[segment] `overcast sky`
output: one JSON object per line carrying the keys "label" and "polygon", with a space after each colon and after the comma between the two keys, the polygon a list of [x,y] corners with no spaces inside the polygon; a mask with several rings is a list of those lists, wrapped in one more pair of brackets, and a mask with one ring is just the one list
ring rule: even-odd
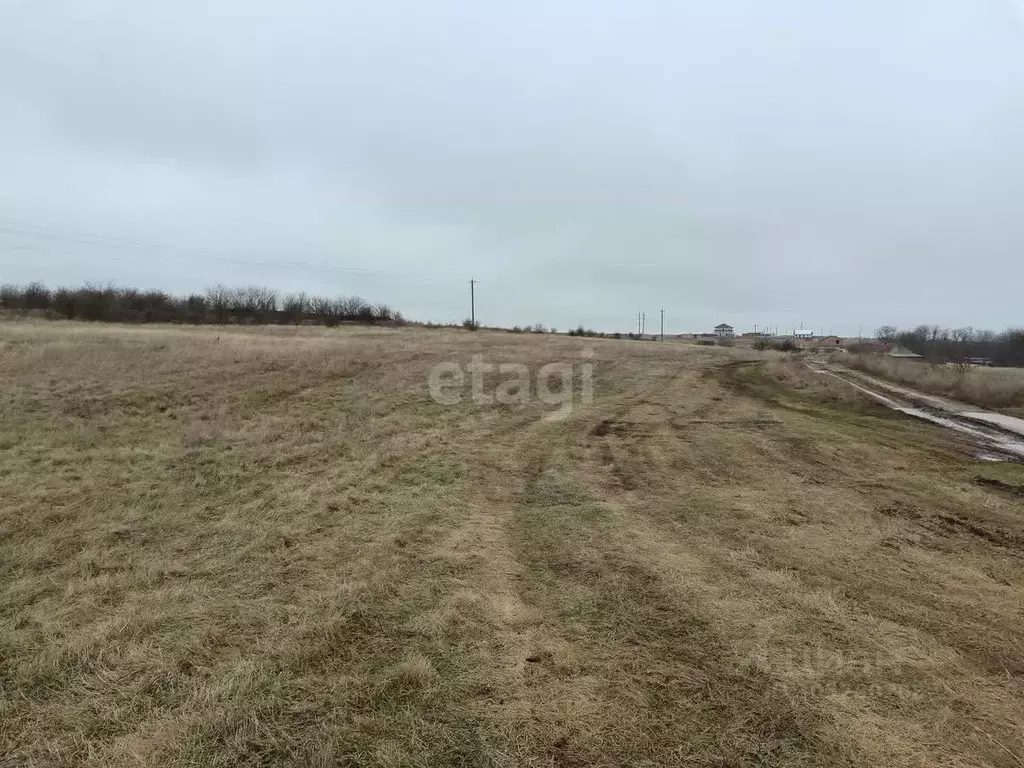
{"label": "overcast sky", "polygon": [[503,2],[183,0],[156,3],[137,0],[0,0],[0,282],[107,282],[186,293],[220,281],[330,294],[353,293],[394,304],[415,320],[458,321],[469,314],[469,278],[478,279],[478,317],[487,324],[533,323],[629,331],[642,308],[652,320],[665,306],[668,331],[710,330],[714,324],[804,326],[850,335],[883,323],[994,327],[1024,323],[1024,18],[1015,0],[584,0]]}

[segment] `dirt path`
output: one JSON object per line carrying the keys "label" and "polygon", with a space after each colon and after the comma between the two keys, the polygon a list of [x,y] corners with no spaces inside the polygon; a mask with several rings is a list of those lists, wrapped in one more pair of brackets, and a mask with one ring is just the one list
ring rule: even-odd
{"label": "dirt path", "polygon": [[807,366],[816,373],[837,378],[890,408],[951,430],[964,437],[972,446],[975,457],[997,461],[1024,461],[1024,420],[1002,414],[984,411],[957,401],[923,393],[832,364],[814,363]]}

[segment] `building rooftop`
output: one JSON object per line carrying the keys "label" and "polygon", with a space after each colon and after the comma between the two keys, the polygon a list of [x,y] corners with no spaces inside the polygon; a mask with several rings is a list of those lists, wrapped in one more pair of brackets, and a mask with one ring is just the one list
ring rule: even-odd
{"label": "building rooftop", "polygon": [[906,348],[897,346],[888,353],[888,356],[896,358],[911,359],[922,359],[922,356],[907,349]]}

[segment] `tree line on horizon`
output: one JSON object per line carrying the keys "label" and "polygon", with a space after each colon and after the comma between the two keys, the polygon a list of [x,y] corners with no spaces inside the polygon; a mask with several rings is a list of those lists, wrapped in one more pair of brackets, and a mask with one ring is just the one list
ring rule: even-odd
{"label": "tree line on horizon", "polygon": [[885,343],[897,344],[924,357],[928,361],[937,363],[966,361],[973,358],[985,358],[991,360],[993,365],[1011,367],[1024,366],[1024,328],[1012,328],[999,332],[970,328],[947,329],[934,325],[920,325],[912,329],[901,329],[892,325],[885,325],[876,331],[877,338]]}
{"label": "tree line on horizon", "polygon": [[176,296],[160,290],[144,290],[87,284],[79,288],[59,287],[52,290],[39,281],[22,286],[10,284],[0,285],[0,309],[38,313],[54,319],[136,323],[239,324],[319,324],[330,326],[345,322],[372,324],[405,322],[400,312],[384,303],[372,303],[358,296],[327,297],[310,295],[303,292],[283,294],[263,286],[231,287],[220,284],[209,287],[204,293]]}

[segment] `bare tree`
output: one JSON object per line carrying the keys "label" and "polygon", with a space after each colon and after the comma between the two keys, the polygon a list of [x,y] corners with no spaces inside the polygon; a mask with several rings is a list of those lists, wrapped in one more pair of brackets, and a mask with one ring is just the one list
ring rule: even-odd
{"label": "bare tree", "polygon": [[54,293],[54,308],[65,317],[68,319],[73,319],[79,314],[78,297],[76,292],[67,288],[58,288]]}
{"label": "bare tree", "polygon": [[16,309],[21,297],[21,290],[16,284],[5,283],[0,286],[0,306],[6,309]]}
{"label": "bare tree", "polygon": [[158,322],[219,323],[238,322],[265,323],[286,320],[297,322],[311,320],[334,326],[343,319],[366,323],[381,321],[405,322],[398,311],[384,303],[373,304],[357,296],[336,298],[310,297],[303,293],[288,294],[282,301],[274,289],[258,286],[232,288],[219,284],[209,287],[204,294],[193,294],[186,297],[172,295],[162,291],[86,284],[77,288],[61,287],[52,291],[40,282],[27,285],[0,284],[0,309],[12,311],[41,310],[70,319],[116,322]]}
{"label": "bare tree", "polygon": [[350,296],[348,297],[340,297],[337,302],[339,313],[342,319],[353,321],[372,322],[374,318],[373,307],[369,302],[358,296]]}
{"label": "bare tree", "polygon": [[327,297],[323,296],[314,296],[309,299],[309,311],[316,317],[318,321],[330,326],[336,325],[340,314],[338,302]]}
{"label": "bare tree", "polygon": [[309,311],[309,300],[307,295],[303,292],[286,295],[283,300],[282,308],[288,322],[295,324],[299,323],[307,311]]}
{"label": "bare tree", "polygon": [[225,323],[232,306],[234,291],[223,284],[218,284],[206,289],[206,298],[209,308],[213,314],[214,321],[218,323]]}
{"label": "bare tree", "polygon": [[876,330],[876,336],[880,341],[887,342],[891,342],[895,340],[899,331],[898,327],[891,325],[883,325]]}
{"label": "bare tree", "polygon": [[251,320],[255,322],[266,322],[277,307],[277,296],[276,292],[268,288],[260,286],[250,286],[242,288],[238,288],[231,292],[231,308],[234,314]]}
{"label": "bare tree", "polygon": [[25,287],[23,294],[23,304],[26,309],[45,309],[49,308],[51,300],[51,295],[49,290],[40,282],[34,282]]}
{"label": "bare tree", "polygon": [[207,318],[207,299],[202,295],[196,294],[192,294],[187,297],[184,303],[185,320],[190,323],[203,323]]}

